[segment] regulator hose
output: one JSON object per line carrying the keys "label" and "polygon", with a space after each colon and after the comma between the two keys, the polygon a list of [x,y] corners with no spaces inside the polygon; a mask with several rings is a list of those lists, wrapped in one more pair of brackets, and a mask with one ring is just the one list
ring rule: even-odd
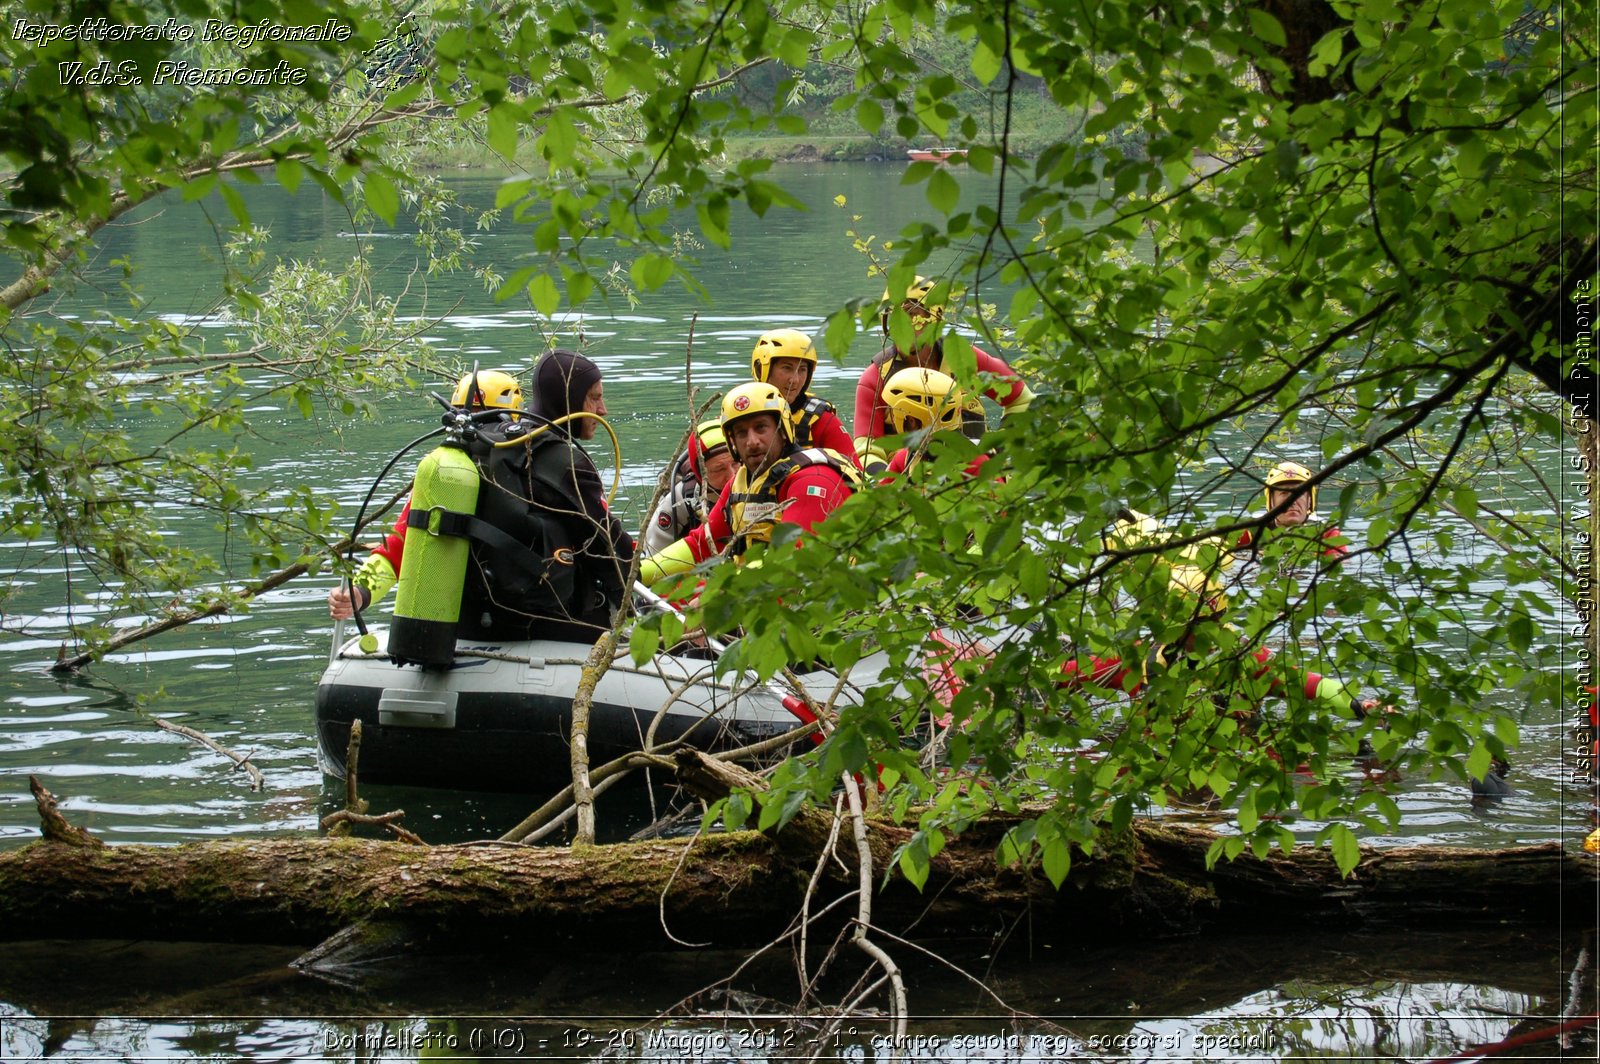
{"label": "regulator hose", "polygon": [[613,445],[614,459],[614,468],[611,488],[605,501],[608,510],[613,507],[615,498],[620,485],[620,472],[622,464],[619,441],[613,429],[604,417],[587,411],[577,411],[552,420],[528,433],[491,444],[496,448],[517,446],[558,426],[580,419],[591,419],[597,421],[606,431]]}
{"label": "regulator hose", "polygon": [[[407,444],[390,459],[377,476],[368,491],[358,511],[349,537],[353,545],[364,523],[365,514],[383,480],[402,457],[418,445],[446,432],[446,428],[442,427],[430,431]],[[354,594],[353,579],[348,573],[344,578],[345,588],[350,597],[352,609],[352,617],[362,638],[364,652],[372,653],[366,646],[369,634],[365,625],[361,607]]]}

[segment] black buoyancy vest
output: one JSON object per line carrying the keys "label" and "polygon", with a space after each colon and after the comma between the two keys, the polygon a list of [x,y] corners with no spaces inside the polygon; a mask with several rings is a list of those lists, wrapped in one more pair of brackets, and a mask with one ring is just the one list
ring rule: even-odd
{"label": "black buoyancy vest", "polygon": [[580,617],[584,608],[577,543],[558,514],[578,509],[573,500],[541,498],[549,489],[533,483],[533,454],[546,448],[570,446],[561,435],[549,431],[515,445],[496,447],[494,443],[519,437],[527,429],[520,423],[483,430],[469,448],[482,477],[475,516],[503,535],[490,537],[475,536],[461,613],[462,637],[485,639],[529,638],[543,620],[566,621]]}

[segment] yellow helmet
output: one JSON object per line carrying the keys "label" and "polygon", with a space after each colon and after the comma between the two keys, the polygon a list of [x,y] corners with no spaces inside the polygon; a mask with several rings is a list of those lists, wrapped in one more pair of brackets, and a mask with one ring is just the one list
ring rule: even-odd
{"label": "yellow helmet", "polygon": [[1157,518],[1129,508],[1121,511],[1111,531],[1103,536],[1103,542],[1108,549],[1129,549],[1160,542],[1165,538],[1162,524]]}
{"label": "yellow helmet", "polygon": [[722,449],[727,450],[727,444],[719,419],[708,419],[698,424],[688,437],[684,460],[690,473],[696,481],[704,483],[706,463],[715,451]]}
{"label": "yellow helmet", "polygon": [[720,419],[707,419],[696,426],[695,433],[696,441],[701,452],[707,453],[727,444]]}
{"label": "yellow helmet", "polygon": [[451,397],[452,406],[472,409],[495,408],[518,410],[523,408],[523,394],[517,381],[511,374],[498,370],[474,370],[460,378]]}
{"label": "yellow helmet", "polygon": [[818,360],[811,338],[799,329],[786,328],[767,331],[761,334],[752,352],[751,361],[752,377],[759,382],[768,382],[772,360],[778,358],[797,358],[808,364],[802,392],[809,388]]}
{"label": "yellow helmet", "polygon": [[[1276,464],[1269,472],[1265,480],[1264,499],[1269,510],[1274,505],[1272,494],[1273,489],[1284,485],[1307,482],[1313,475],[1312,471],[1304,465],[1290,461],[1283,461]],[[1317,503],[1317,488],[1312,488],[1310,492],[1310,508],[1314,513]]]}
{"label": "yellow helmet", "polygon": [[760,381],[743,384],[732,389],[722,399],[720,426],[726,442],[735,459],[740,459],[730,429],[736,421],[761,413],[772,413],[776,415],[783,435],[791,444],[795,440],[793,423],[790,417],[789,407],[782,394],[774,385]]}
{"label": "yellow helmet", "polygon": [[[941,321],[944,310],[943,302],[931,302],[929,298],[937,283],[918,274],[907,289],[903,300],[899,304],[914,321],[931,318],[935,322]],[[884,305],[882,313],[883,329],[887,332],[895,301],[891,292],[887,288],[882,298]]]}
{"label": "yellow helmet", "polygon": [[897,434],[930,427],[937,431],[962,427],[963,397],[952,377],[939,371],[916,367],[910,367],[896,372],[885,382],[882,392],[891,425]]}
{"label": "yellow helmet", "polygon": [[1228,601],[1221,584],[1215,581],[1199,566],[1187,564],[1170,565],[1169,586],[1173,591],[1198,599],[1212,612],[1220,613],[1227,609]]}

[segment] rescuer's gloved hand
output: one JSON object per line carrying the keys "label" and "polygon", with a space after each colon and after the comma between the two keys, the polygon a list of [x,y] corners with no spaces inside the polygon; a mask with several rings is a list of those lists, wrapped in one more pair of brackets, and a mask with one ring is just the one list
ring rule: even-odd
{"label": "rescuer's gloved hand", "polygon": [[694,567],[696,561],[686,540],[680,539],[640,562],[639,579],[649,588],[664,579],[688,571]]}
{"label": "rescuer's gloved hand", "polygon": [[1021,387],[1021,391],[1011,403],[1002,407],[1001,414],[1002,418],[1014,413],[1021,413],[1027,411],[1036,394],[1024,383]]}

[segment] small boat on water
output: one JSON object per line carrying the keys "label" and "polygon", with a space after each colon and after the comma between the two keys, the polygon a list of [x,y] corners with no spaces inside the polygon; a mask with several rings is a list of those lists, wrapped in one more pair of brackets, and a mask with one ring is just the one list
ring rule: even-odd
{"label": "small boat on water", "polygon": [[907,149],[907,156],[912,161],[923,161],[943,163],[959,163],[965,161],[967,154],[966,149],[945,148],[939,147],[928,149]]}
{"label": "small boat on water", "polygon": [[[589,645],[541,640],[505,643],[459,642],[453,663],[441,669],[391,663],[386,652],[386,632],[376,628],[377,648],[364,652],[357,637],[340,644],[317,687],[315,716],[319,751],[325,771],[343,778],[352,722],[362,722],[357,773],[364,782],[534,793],[556,790],[570,782],[570,737],[573,701]],[[659,653],[638,667],[623,649],[595,687],[588,734],[590,762],[594,766],[646,747],[679,739],[709,753],[730,750],[778,736],[813,718],[804,702],[778,685],[735,675],[716,677],[713,661],[691,654]],[[809,695],[825,702],[840,681],[831,670],[799,675]],[[877,680],[886,666],[886,654],[865,658],[850,674],[862,687]],[[848,688],[840,703],[854,700]]]}

